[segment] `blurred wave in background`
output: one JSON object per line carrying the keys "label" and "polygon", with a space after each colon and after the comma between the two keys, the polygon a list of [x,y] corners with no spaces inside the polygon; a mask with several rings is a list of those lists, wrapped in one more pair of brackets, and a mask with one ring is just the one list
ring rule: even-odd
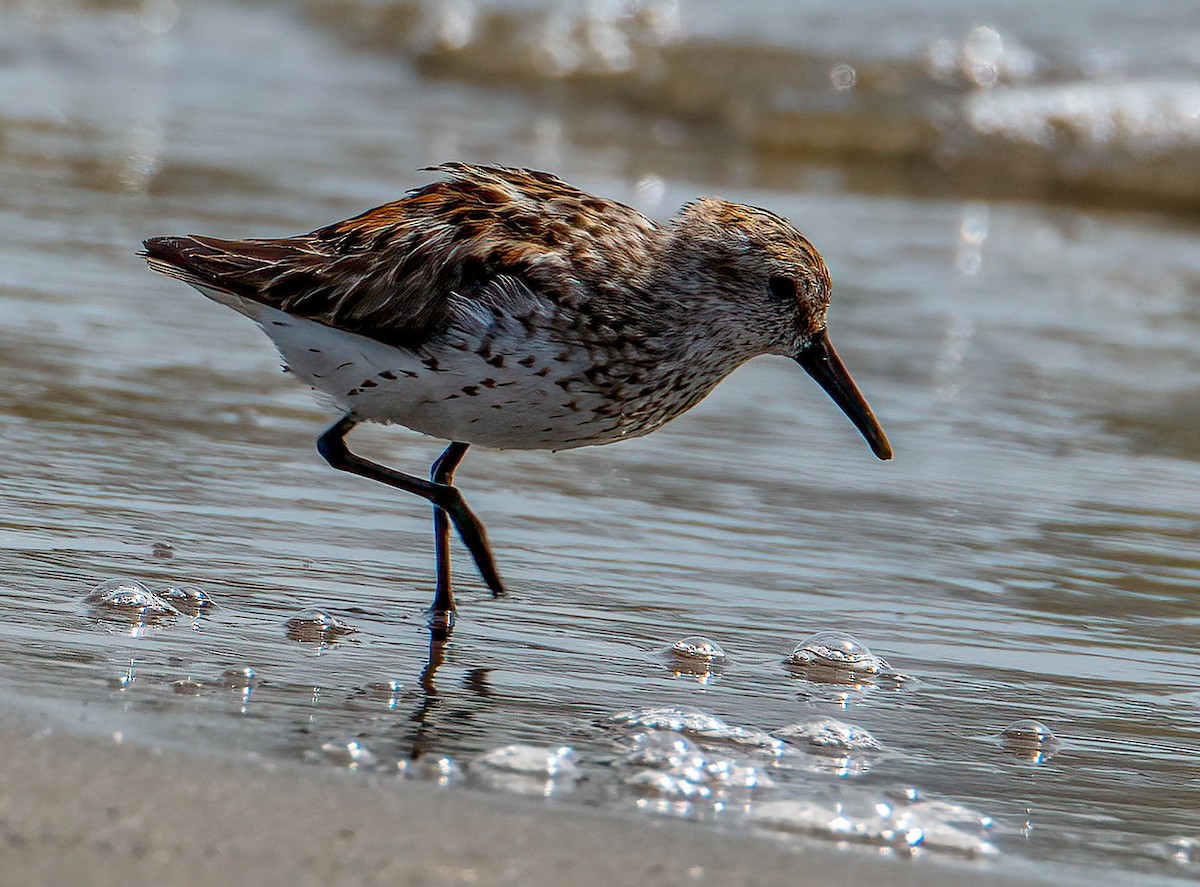
{"label": "blurred wave in background", "polygon": [[1108,203],[1193,211],[1200,198],[1200,16],[1187,0],[970,3],[953,2],[760,2],[596,2],[573,4],[438,2],[371,2],[367,0],[311,0],[305,7],[313,21],[354,45],[406,60],[422,75],[520,91],[560,113],[568,126],[583,126],[595,106],[624,113],[646,125],[648,141],[689,140],[718,157],[731,148],[744,148],[777,177],[791,164],[815,161],[839,166],[853,187],[939,194],[951,193]]}

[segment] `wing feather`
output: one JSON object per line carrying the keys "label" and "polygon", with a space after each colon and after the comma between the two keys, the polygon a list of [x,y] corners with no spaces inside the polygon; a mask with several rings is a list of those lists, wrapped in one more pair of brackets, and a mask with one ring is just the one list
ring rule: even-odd
{"label": "wing feather", "polygon": [[500,275],[514,279],[540,296],[555,300],[619,275],[626,276],[646,257],[657,226],[635,209],[591,196],[549,174],[536,171],[453,162],[433,168],[447,178],[410,192],[406,197],[304,235],[278,239],[225,240],[201,236],[150,238],[143,254],[152,269],[195,285],[221,290],[313,320],[398,345],[414,347],[446,327],[451,317],[450,295],[488,292],[487,283]]}

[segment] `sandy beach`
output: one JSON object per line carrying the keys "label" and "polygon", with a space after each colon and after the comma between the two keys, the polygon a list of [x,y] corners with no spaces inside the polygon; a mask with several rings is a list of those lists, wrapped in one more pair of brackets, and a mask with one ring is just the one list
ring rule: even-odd
{"label": "sandy beach", "polygon": [[[14,725],[11,713],[0,731],[0,832],[2,885],[254,884],[305,885],[397,884],[414,885],[722,885],[949,885],[1026,885],[1043,882],[1027,869],[998,874],[991,863],[879,858],[879,850],[699,829],[684,823],[475,791],[448,791],[432,785],[295,764],[244,760],[231,763],[67,733],[43,715],[24,716]],[[1042,869],[1045,883],[1065,883]]]}

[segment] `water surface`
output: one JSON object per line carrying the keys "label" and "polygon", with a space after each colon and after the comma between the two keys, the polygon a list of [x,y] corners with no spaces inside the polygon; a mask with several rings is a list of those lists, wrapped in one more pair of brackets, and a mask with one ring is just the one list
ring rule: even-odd
{"label": "water surface", "polygon": [[[375,769],[432,760],[418,776],[470,782],[470,761],[511,743],[573,747],[584,782],[550,780],[552,793],[615,807],[753,826],[755,807],[782,801],[864,804],[912,790],[995,822],[966,830],[1011,859],[1195,877],[1200,769],[1199,549],[1200,425],[1200,244],[1176,194],[1102,183],[1049,200],[957,173],[926,189],[927,172],[864,179],[860,167],[786,143],[769,150],[722,113],[702,121],[558,74],[483,81],[450,65],[455,43],[414,26],[400,39],[363,45],[321,5],[151,5],[4,8],[0,42],[0,434],[4,449],[0,543],[0,676],[10,697],[60,710],[65,722],[147,744],[356,766],[347,742],[368,747]],[[423,503],[325,467],[312,444],[333,416],[280,370],[269,342],[241,317],[147,271],[134,252],[143,236],[166,233],[286,234],[343,217],[428,181],[418,168],[453,157],[540,167],[663,219],[699,192],[767,206],[793,219],[826,255],[836,283],[831,335],[891,437],[898,457],[879,464],[827,398],[789,361],[761,359],[740,370],[694,411],[644,440],[557,455],[471,451],[459,483],[488,526],[511,596],[493,601],[456,549],[461,627],[431,673],[423,611],[432,593],[431,521]],[[882,751],[780,759],[728,752],[772,778],[776,787],[714,801],[629,788],[629,733],[609,721],[618,711],[694,706],[735,725],[767,731],[828,715],[869,729]],[[830,15],[826,50],[900,65],[979,24],[1036,48],[1042,19],[1014,14],[1003,21],[916,20],[864,45]],[[83,597],[112,577],[203,587],[220,608],[145,626],[103,617]],[[850,632],[911,681],[826,683],[788,672],[782,661],[801,639],[826,628]],[[1079,60],[1109,34],[1081,11],[1072,41],[1013,87],[952,86],[970,102],[1087,74]],[[1166,75],[1149,62],[1175,43],[1182,13],[1163,2],[1108,73],[1126,85]],[[398,428],[355,432],[365,454],[421,474],[440,445]],[[673,52],[762,37],[754,16],[736,34],[713,3],[681,16]],[[689,634],[715,639],[728,656],[718,671],[680,669],[663,651]],[[357,630],[332,642],[289,638],[288,619],[319,605]],[[1048,756],[1006,746],[1001,730],[1025,718],[1046,724],[1060,741]],[[1150,182],[1154,145],[1127,155],[1122,182]],[[775,43],[810,54],[809,29],[775,29]],[[539,15],[535,5],[469,7],[475,15]],[[1143,209],[1099,209],[1120,191]],[[1169,149],[1192,157],[1184,132]],[[799,91],[815,107],[833,94]]]}

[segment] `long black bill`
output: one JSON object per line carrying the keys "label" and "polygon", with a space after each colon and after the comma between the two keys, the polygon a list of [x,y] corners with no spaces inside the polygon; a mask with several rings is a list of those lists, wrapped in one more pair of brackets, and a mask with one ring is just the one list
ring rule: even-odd
{"label": "long black bill", "polygon": [[842,410],[864,437],[877,457],[883,460],[892,459],[892,449],[882,429],[863,396],[856,386],[830,342],[826,331],[822,331],[812,337],[809,344],[795,355],[795,359],[806,372],[818,383]]}

